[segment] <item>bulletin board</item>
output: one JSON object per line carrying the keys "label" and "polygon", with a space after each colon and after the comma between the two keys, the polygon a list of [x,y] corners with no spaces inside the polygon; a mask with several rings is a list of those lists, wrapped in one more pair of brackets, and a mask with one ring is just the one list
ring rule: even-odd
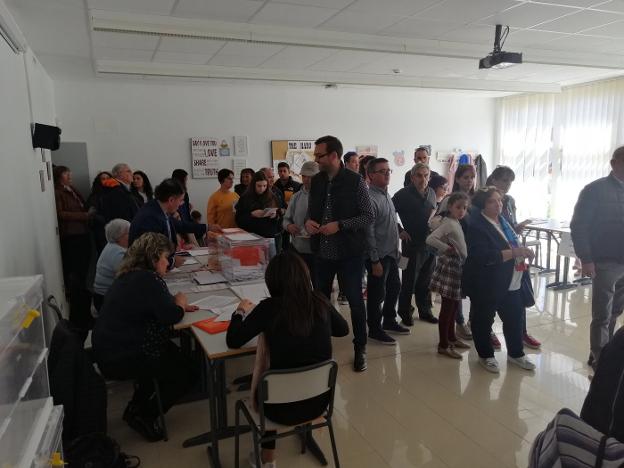
{"label": "bulletin board", "polygon": [[272,161],[275,172],[277,170],[277,166],[280,162],[284,161],[288,163],[294,176],[299,176],[303,164],[307,161],[314,161],[314,140],[271,140],[271,149]]}

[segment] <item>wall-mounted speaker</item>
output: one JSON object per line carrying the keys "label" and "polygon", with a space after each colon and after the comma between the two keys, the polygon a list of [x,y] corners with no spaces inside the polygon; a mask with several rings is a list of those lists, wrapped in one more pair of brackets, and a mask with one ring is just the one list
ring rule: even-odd
{"label": "wall-mounted speaker", "polygon": [[37,123],[32,124],[32,142],[33,148],[39,148],[48,149],[54,151],[60,147],[60,139],[61,129],[58,127]]}

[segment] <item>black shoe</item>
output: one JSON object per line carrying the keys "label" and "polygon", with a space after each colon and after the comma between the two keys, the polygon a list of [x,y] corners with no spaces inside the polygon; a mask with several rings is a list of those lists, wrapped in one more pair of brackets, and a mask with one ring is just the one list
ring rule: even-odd
{"label": "black shoe", "polygon": [[414,324],[412,313],[411,311],[407,313],[399,311],[398,314],[401,319],[402,323],[407,327],[412,327]]}
{"label": "black shoe", "polygon": [[163,431],[159,423],[157,418],[152,419],[138,414],[128,410],[130,404],[124,412],[123,418],[126,423],[133,429],[143,436],[147,441],[154,442],[162,440],[164,437]]}
{"label": "black shoe", "polygon": [[381,330],[370,330],[368,336],[369,339],[378,343],[386,345],[396,345],[396,340],[388,335],[385,331]]}
{"label": "black shoe", "polygon": [[355,352],[354,359],[353,368],[355,372],[364,372],[367,368],[367,360],[366,353],[365,349],[356,349]]}
{"label": "black shoe", "polygon": [[423,315],[419,316],[419,319],[433,324],[436,324],[440,321],[432,314],[426,314],[428,315]]}
{"label": "black shoe", "polygon": [[408,335],[411,333],[409,329],[400,325],[396,322],[391,322],[393,323],[383,323],[382,328],[384,331],[390,334],[403,335]]}

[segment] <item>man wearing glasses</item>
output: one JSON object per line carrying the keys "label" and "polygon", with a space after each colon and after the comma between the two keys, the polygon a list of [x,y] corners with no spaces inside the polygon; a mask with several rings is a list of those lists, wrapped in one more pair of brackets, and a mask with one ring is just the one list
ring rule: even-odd
{"label": "man wearing glasses", "polygon": [[[377,158],[368,162],[369,192],[375,221],[369,225],[367,230],[368,248],[368,258],[366,264],[368,275],[367,319],[369,330],[368,338],[382,344],[393,345],[397,342],[388,334],[400,334],[405,335],[410,333],[409,329],[398,324],[396,307],[401,285],[398,264],[400,258],[399,247],[399,236],[396,212],[391,198],[388,193],[388,187],[392,171],[387,160],[383,158]],[[383,311],[380,307],[383,301]]]}
{"label": "man wearing glasses", "polygon": [[309,199],[309,220],[305,223],[306,230],[311,236],[311,247],[317,258],[317,278],[319,290],[329,299],[336,274],[341,279],[351,312],[351,319],[354,336],[354,370],[359,373],[367,369],[366,354],[366,311],[362,291],[362,273],[364,266],[364,255],[367,250],[366,229],[374,220],[368,190],[364,181],[359,175],[342,167],[341,160],[343,149],[341,142],[335,136],[323,136],[315,142],[314,156],[321,172],[312,178]]}

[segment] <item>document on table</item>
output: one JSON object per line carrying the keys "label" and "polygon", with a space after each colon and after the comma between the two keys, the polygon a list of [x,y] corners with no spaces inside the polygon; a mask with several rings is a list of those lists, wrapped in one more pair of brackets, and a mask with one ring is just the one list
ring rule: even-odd
{"label": "document on table", "polygon": [[189,250],[188,253],[193,257],[210,255],[210,250],[206,248],[203,249],[199,248],[201,249],[197,249]]}
{"label": "document on table", "polygon": [[203,285],[208,285],[218,283],[222,283],[227,281],[225,277],[220,273],[216,272],[204,271],[199,271],[193,274],[193,278],[198,284]]}
{"label": "document on table", "polygon": [[264,283],[257,283],[255,284],[249,284],[245,285],[231,286],[230,289],[241,299],[247,299],[256,304],[260,302],[264,299],[270,296],[267,288]]}
{"label": "document on table", "polygon": [[210,295],[190,304],[197,306],[203,310],[209,310],[213,312],[218,315],[223,312],[221,309],[227,306],[234,307],[234,304],[239,301],[236,297],[228,296]]}
{"label": "document on table", "polygon": [[184,260],[183,265],[198,264],[199,262],[195,258],[191,257]]}
{"label": "document on table", "polygon": [[211,312],[215,313],[217,316],[215,320],[217,322],[221,322],[230,321],[233,313],[236,308],[236,303],[231,304],[231,305],[219,308],[215,308],[211,309]]}
{"label": "document on table", "polygon": [[232,241],[238,241],[236,242],[245,241],[256,241],[258,240],[258,236],[244,232],[240,233],[230,234],[226,237]]}

